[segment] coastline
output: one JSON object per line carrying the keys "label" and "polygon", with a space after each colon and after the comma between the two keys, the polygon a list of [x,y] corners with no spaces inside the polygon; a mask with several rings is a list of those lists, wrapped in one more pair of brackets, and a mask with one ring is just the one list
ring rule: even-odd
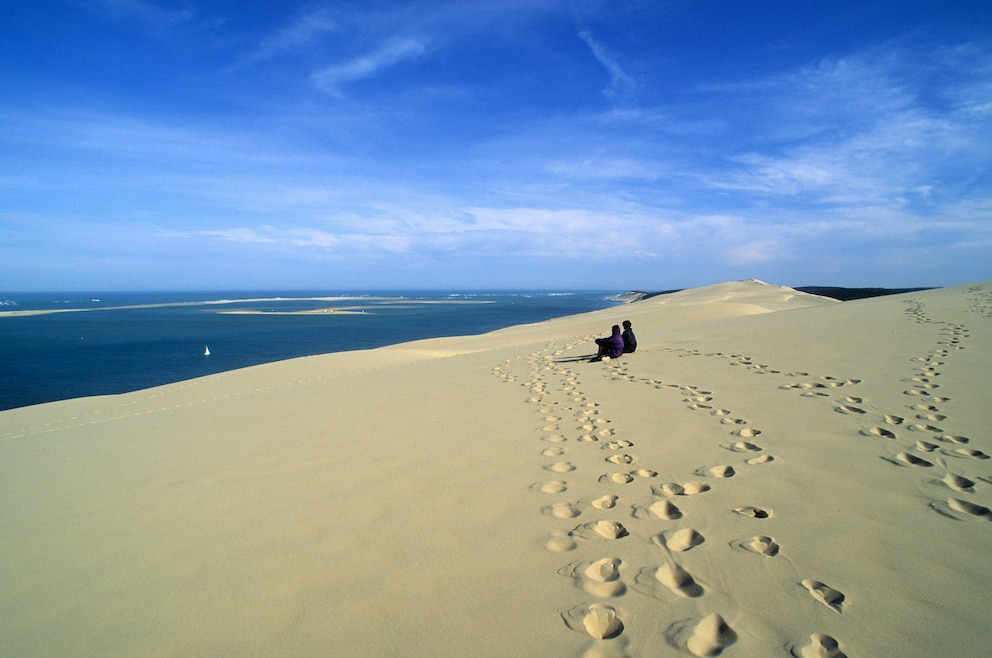
{"label": "coastline", "polygon": [[[992,546],[989,418],[983,383],[990,364],[992,284],[986,283],[842,303],[750,280],[688,290],[621,306],[472,336],[432,339],[278,362],[120,395],[75,399],[0,412],[0,515],[4,520],[0,636],[16,655],[91,654],[469,655],[483,648],[494,655],[811,655],[835,641],[846,655],[978,655],[991,638],[983,621],[992,572],[985,557]],[[593,340],[622,319],[631,319],[641,348],[613,362],[587,363]]]}
{"label": "coastline", "polygon": [[[0,374],[0,410],[80,397],[125,393],[275,361],[340,351],[372,348],[429,337],[481,333],[503,327],[612,306],[605,292],[581,291],[566,293],[511,291],[494,293],[387,291],[357,295],[337,295],[287,291],[266,295],[253,291],[240,295],[227,291],[202,292],[94,293],[74,297],[65,293],[27,294],[4,301],[4,307],[22,316],[0,316],[0,332],[4,334],[5,362]],[[212,354],[204,359],[206,347]]]}

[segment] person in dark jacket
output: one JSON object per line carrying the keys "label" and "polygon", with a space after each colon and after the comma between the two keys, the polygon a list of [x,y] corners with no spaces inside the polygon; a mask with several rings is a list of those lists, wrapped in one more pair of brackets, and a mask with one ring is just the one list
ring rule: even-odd
{"label": "person in dark jacket", "polygon": [[611,358],[617,358],[622,355],[624,346],[621,330],[619,325],[613,325],[612,330],[612,336],[605,338],[599,338],[595,339],[598,349],[597,356],[592,358],[591,361],[601,361],[604,356],[608,356]]}
{"label": "person in dark jacket", "polygon": [[628,319],[622,322],[623,328],[622,338],[624,343],[623,353],[632,353],[636,351],[637,345],[636,337],[632,331],[632,324]]}

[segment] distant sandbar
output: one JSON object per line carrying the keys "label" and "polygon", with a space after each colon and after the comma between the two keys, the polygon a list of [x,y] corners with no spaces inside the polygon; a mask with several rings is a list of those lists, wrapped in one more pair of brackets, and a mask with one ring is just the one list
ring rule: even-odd
{"label": "distant sandbar", "polygon": [[432,304],[487,304],[492,302],[488,300],[414,300],[390,297],[365,297],[342,296],[338,297],[289,297],[229,299],[187,302],[178,302],[83,308],[37,309],[5,311],[0,311],[0,317],[21,317],[73,312],[110,311],[178,307],[212,306],[251,303],[277,303],[307,301],[332,302],[355,301],[372,302],[366,306],[336,307],[295,311],[277,311],[253,309],[242,309],[215,312],[225,314],[251,314],[296,315],[339,313],[362,313],[366,309],[375,306],[394,306]]}

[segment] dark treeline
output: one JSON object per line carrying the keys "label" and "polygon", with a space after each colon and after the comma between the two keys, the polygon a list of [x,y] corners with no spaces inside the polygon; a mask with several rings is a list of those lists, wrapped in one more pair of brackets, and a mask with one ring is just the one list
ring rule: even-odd
{"label": "dark treeline", "polygon": [[853,288],[813,286],[795,287],[795,289],[799,291],[820,296],[828,297],[842,301],[848,301],[888,295],[915,292],[933,288],[903,288],[899,289],[877,288]]}
{"label": "dark treeline", "polygon": [[[898,289],[868,287],[864,288],[853,288],[822,286],[804,286],[793,288],[801,292],[831,298],[842,301],[847,301],[933,289],[925,287],[911,288],[896,288]],[[655,292],[632,291],[613,297],[618,301],[636,301],[662,295],[680,292],[682,288]]]}

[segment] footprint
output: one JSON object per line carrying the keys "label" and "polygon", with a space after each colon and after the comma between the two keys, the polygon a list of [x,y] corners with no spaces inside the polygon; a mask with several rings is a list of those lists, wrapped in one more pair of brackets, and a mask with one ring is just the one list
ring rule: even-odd
{"label": "footprint", "polygon": [[676,505],[667,499],[662,499],[654,502],[649,505],[635,507],[634,512],[635,518],[661,520],[674,520],[683,517],[682,513]]}
{"label": "footprint", "polygon": [[973,449],[963,448],[959,448],[952,451],[950,454],[963,457],[977,459],[990,459],[989,455],[981,451]]}
{"label": "footprint", "polygon": [[604,495],[595,499],[590,503],[594,508],[602,510],[611,509],[615,506],[619,497],[615,495]]}
{"label": "footprint", "polygon": [[550,447],[541,452],[542,456],[551,457],[561,456],[566,451],[560,447]]}
{"label": "footprint", "polygon": [[841,650],[837,641],[833,638],[827,635],[816,633],[811,635],[808,642],[802,646],[789,644],[787,647],[791,655],[795,658],[847,658],[847,655]]}
{"label": "footprint", "polygon": [[842,612],[842,609],[845,597],[840,591],[836,590],[817,580],[804,579],[801,583],[810,593],[814,598],[838,613]]}
{"label": "footprint", "polygon": [[691,528],[683,528],[676,530],[663,532],[655,537],[656,542],[672,551],[679,552],[683,552],[688,551],[697,546],[704,543],[705,539],[700,533]]}
{"label": "footprint", "polygon": [[773,462],[775,458],[771,455],[764,454],[747,460],[746,459],[746,463],[750,465],[756,465]]}
{"label": "footprint", "polygon": [[976,517],[992,521],[992,510],[985,506],[954,498],[948,499],[948,506],[953,510],[967,514]]}
{"label": "footprint", "polygon": [[726,449],[735,452],[760,452],[763,448],[751,442],[743,441],[733,443],[720,446]]}
{"label": "footprint", "polygon": [[760,519],[766,519],[772,517],[772,511],[750,506],[744,506],[733,509],[733,511],[738,514],[751,518]]}
{"label": "footprint", "polygon": [[745,428],[734,432],[734,434],[740,436],[744,438],[753,438],[761,434],[761,430],[750,428]]}
{"label": "footprint", "polygon": [[908,425],[908,429],[915,431],[919,431],[935,433],[939,433],[943,431],[943,430],[937,427],[931,425],[925,424],[912,424]]}
{"label": "footprint", "polygon": [[867,429],[862,432],[862,434],[881,437],[888,439],[895,439],[897,434],[887,429],[880,427],[875,426]]}
{"label": "footprint", "polygon": [[610,456],[605,461],[615,464],[631,464],[636,462],[636,458],[628,454],[624,453]]}
{"label": "footprint", "polygon": [[956,443],[961,444],[966,444],[970,442],[970,440],[968,437],[953,435],[945,435],[941,437],[940,436],[940,440],[948,442]]}
{"label": "footprint", "polygon": [[622,562],[619,558],[611,557],[605,557],[590,563],[583,563],[584,567],[582,571],[584,577],[600,582],[612,582],[618,580],[620,576],[619,568]]}
{"label": "footprint", "polygon": [[603,449],[607,449],[617,451],[625,449],[633,446],[634,444],[632,442],[625,440],[615,440],[602,444]]}
{"label": "footprint", "polygon": [[681,495],[685,495],[685,489],[681,484],[675,483],[666,483],[660,486],[652,488],[653,495],[669,497]]}
{"label": "footprint", "polygon": [[932,467],[933,463],[907,452],[901,452],[896,455],[895,459],[905,464],[922,467]]}
{"label": "footprint", "polygon": [[865,410],[851,405],[842,405],[844,404],[836,406],[835,410],[841,413],[848,414],[866,414]]}
{"label": "footprint", "polygon": [[742,539],[733,543],[732,546],[749,552],[769,557],[774,557],[778,555],[780,551],[780,546],[772,537],[759,535],[748,539]]}
{"label": "footprint", "polygon": [[537,483],[531,486],[531,490],[536,490],[542,493],[551,494],[561,493],[567,490],[567,482],[562,480],[555,480],[544,483]]}
{"label": "footprint", "polygon": [[718,613],[713,613],[701,619],[690,619],[678,622],[669,627],[666,634],[670,643],[677,647],[685,649],[698,658],[711,658],[719,655],[728,647],[736,643],[738,637],[736,633]]}
{"label": "footprint", "polygon": [[547,551],[555,553],[566,552],[576,549],[577,545],[575,541],[569,535],[557,532],[551,536],[545,544],[545,548]]}
{"label": "footprint", "polygon": [[617,540],[627,536],[629,534],[625,527],[619,522],[606,520],[601,520],[579,526],[571,531],[570,535],[586,539],[598,539]]}
{"label": "footprint", "polygon": [[957,475],[949,472],[940,482],[954,490],[967,493],[973,493],[974,491],[975,482],[965,477]]}
{"label": "footprint", "polygon": [[544,513],[554,517],[563,519],[574,518],[581,514],[581,510],[573,504],[565,502],[560,502],[547,506],[541,510]]}
{"label": "footprint", "polygon": [[703,588],[694,579],[688,571],[673,562],[669,562],[655,569],[647,569],[641,572],[650,572],[654,579],[679,596],[686,598],[697,598],[703,595]]}
{"label": "footprint", "polygon": [[885,422],[892,425],[899,425],[903,423],[905,419],[901,417],[893,415],[885,415],[884,418]]}
{"label": "footprint", "polygon": [[546,470],[558,473],[564,473],[576,470],[575,466],[569,462],[565,461],[559,461],[544,466],[545,470]]}
{"label": "footprint", "polygon": [[659,487],[651,487],[651,492],[656,496],[664,496],[669,498],[673,496],[691,496],[695,494],[710,490],[710,485],[700,482],[688,482],[683,485],[676,482],[667,482]]}
{"label": "footprint", "polygon": [[601,475],[598,481],[602,483],[627,484],[633,481],[634,478],[628,473],[617,472],[615,473],[609,473]]}
{"label": "footprint", "polygon": [[589,594],[604,598],[622,596],[626,591],[626,586],[620,579],[620,567],[622,562],[619,558],[611,557],[605,557],[598,560],[574,562],[559,570],[559,574],[573,578],[576,584]]}
{"label": "footprint", "polygon": [[728,478],[733,477],[736,473],[733,467],[729,465],[717,465],[719,466],[707,467],[701,467],[695,471],[695,475],[709,476],[721,478]]}
{"label": "footprint", "polygon": [[587,605],[581,605],[564,612],[560,613],[563,620],[569,629],[586,634],[596,639],[610,639],[619,636],[623,631],[624,627],[614,608],[604,604],[595,603]]}

